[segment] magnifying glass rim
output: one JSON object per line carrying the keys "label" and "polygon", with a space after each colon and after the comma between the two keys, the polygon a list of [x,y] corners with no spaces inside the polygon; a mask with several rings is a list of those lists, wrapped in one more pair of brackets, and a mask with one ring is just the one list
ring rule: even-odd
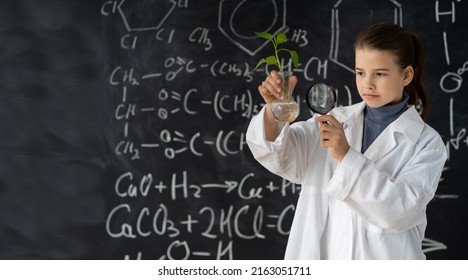
{"label": "magnifying glass rim", "polygon": [[[315,113],[323,115],[327,113],[332,110],[335,106],[337,100],[337,96],[336,89],[332,86],[326,83],[319,83],[309,86],[309,87],[306,93],[306,103],[310,110],[311,110]],[[319,111],[313,108],[314,107],[310,104],[309,97],[310,91],[314,86],[318,86],[320,85],[324,85],[329,88],[332,92],[333,102],[334,106],[324,112]]]}

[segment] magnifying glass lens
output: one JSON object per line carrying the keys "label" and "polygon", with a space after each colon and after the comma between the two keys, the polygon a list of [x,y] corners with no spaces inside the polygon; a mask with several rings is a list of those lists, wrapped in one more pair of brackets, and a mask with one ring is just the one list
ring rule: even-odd
{"label": "magnifying glass lens", "polygon": [[315,84],[310,87],[307,92],[306,97],[307,106],[314,112],[322,115],[326,114],[335,107],[337,97],[336,92],[334,88],[326,84],[321,83],[319,84]]}

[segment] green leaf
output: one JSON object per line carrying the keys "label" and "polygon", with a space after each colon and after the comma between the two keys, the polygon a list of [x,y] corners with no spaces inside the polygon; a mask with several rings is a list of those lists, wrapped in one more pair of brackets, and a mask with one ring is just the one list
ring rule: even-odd
{"label": "green leaf", "polygon": [[265,32],[255,32],[255,34],[259,37],[267,40],[271,40],[273,38],[272,34]]}
{"label": "green leaf", "polygon": [[287,37],[286,34],[281,32],[282,33],[278,33],[275,38],[276,38],[276,45],[278,45],[287,41]]}
{"label": "green leaf", "polygon": [[251,70],[252,72],[256,70],[262,65],[268,62],[267,61],[265,58],[263,58],[259,61],[258,62],[254,69]]}
{"label": "green leaf", "polygon": [[288,52],[290,55],[291,60],[294,68],[298,68],[299,60],[298,53],[296,51],[283,48],[279,49],[278,48],[278,52]]}
{"label": "green leaf", "polygon": [[269,56],[265,58],[267,63],[270,65],[277,65],[278,63],[275,56],[271,55],[273,56]]}
{"label": "green leaf", "polygon": [[298,68],[299,60],[298,54],[297,52],[292,50],[291,52],[290,50],[290,53],[292,61],[294,68]]}
{"label": "green leaf", "polygon": [[276,57],[272,55],[265,58],[263,58],[259,61],[258,62],[254,69],[250,70],[253,71],[257,70],[260,66],[261,66],[266,63],[269,65],[274,65],[279,66],[279,63],[277,62]]}
{"label": "green leaf", "polygon": [[274,46],[274,55],[263,58],[258,62],[256,66],[252,71],[254,71],[262,65],[266,63],[269,65],[274,65],[279,68],[280,72],[282,70],[282,66],[279,60],[278,54],[283,51],[288,52],[290,55],[291,60],[294,68],[298,68],[299,64],[298,52],[283,48],[279,49],[276,47],[280,44],[287,42],[287,36],[285,33],[281,32],[277,34],[273,37],[273,35],[267,32],[254,32],[259,37],[271,41]]}

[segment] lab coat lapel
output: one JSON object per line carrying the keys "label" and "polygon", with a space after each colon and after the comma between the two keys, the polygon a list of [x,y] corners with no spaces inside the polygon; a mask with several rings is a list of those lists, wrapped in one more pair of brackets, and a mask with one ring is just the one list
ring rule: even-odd
{"label": "lab coat lapel", "polygon": [[[342,123],[347,140],[350,146],[361,152],[363,132],[363,119],[364,115],[363,112],[365,105],[364,101],[345,108],[344,108],[339,112],[331,113]],[[399,122],[396,121],[388,126],[374,141],[363,154],[375,163],[378,160],[394,149],[396,145],[395,132],[400,131],[400,132],[408,130],[408,127],[405,122],[400,120]]]}
{"label": "lab coat lapel", "polygon": [[343,126],[346,137],[347,140],[349,145],[358,151],[360,151],[362,146],[363,127],[362,122],[363,117],[362,114],[361,115],[353,116],[349,119],[347,121],[343,122]]}
{"label": "lab coat lapel", "polygon": [[361,102],[348,107],[344,107],[338,112],[333,112],[331,113],[342,125],[348,142],[350,146],[359,151],[361,150],[362,143],[363,121],[363,110],[365,106],[365,102]]}
{"label": "lab coat lapel", "polygon": [[372,161],[376,162],[396,147],[396,141],[394,136],[395,131],[394,131],[392,126],[388,126],[374,141],[368,148],[365,152],[364,155]]}
{"label": "lab coat lapel", "polygon": [[397,143],[396,138],[398,133],[408,138],[411,142],[416,143],[416,142],[424,127],[424,122],[419,115],[413,106],[411,106],[393,122],[385,128],[382,132],[374,141],[365,152],[364,155],[374,162],[380,159],[395,148]]}

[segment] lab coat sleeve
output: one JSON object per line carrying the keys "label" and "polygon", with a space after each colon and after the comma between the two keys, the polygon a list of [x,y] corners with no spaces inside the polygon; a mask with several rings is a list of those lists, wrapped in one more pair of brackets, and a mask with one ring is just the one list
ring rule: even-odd
{"label": "lab coat sleeve", "polygon": [[282,123],[278,123],[280,132],[275,141],[270,142],[265,139],[264,120],[265,108],[263,108],[258,115],[254,116],[251,121],[247,130],[246,137],[246,141],[255,159],[269,171],[290,181],[297,184],[301,184],[304,170],[307,153],[300,148],[307,147],[308,136],[306,134],[306,129],[301,125],[291,125]]}
{"label": "lab coat sleeve", "polygon": [[395,178],[384,172],[380,171],[372,161],[356,150],[351,148],[335,172],[327,187],[327,192],[337,199],[343,201],[365,220],[371,224],[391,232],[400,232],[405,231],[426,221],[425,210],[428,203],[434,197],[446,158],[446,149],[439,137],[434,142],[415,154]]}

